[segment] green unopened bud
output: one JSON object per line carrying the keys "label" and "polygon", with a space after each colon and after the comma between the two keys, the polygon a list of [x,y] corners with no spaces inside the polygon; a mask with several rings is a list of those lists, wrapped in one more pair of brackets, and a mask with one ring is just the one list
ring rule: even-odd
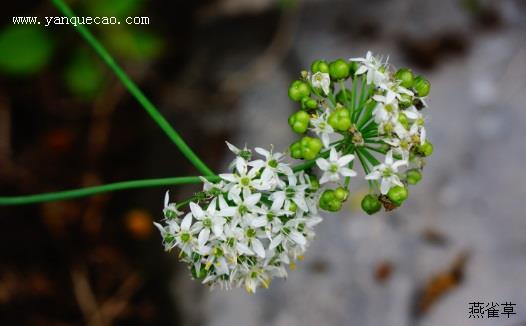
{"label": "green unopened bud", "polygon": [[294,132],[301,134],[306,132],[308,128],[309,124],[310,118],[309,114],[304,111],[298,111],[290,116],[288,120],[289,125],[290,125]]}
{"label": "green unopened bud", "polygon": [[430,156],[433,152],[433,146],[430,142],[426,141],[426,142],[418,147],[418,152],[424,156],[426,157]]}
{"label": "green unopened bud", "polygon": [[416,169],[412,169],[407,171],[407,182],[412,185],[416,185],[422,178],[422,175],[420,171]]}
{"label": "green unopened bud", "polygon": [[338,59],[330,63],[329,67],[329,71],[330,77],[334,80],[339,80],[348,78],[350,73],[350,65],[347,61],[342,59]]}
{"label": "green unopened bud", "polygon": [[408,89],[409,89],[413,88],[414,76],[411,70],[407,68],[401,68],[396,72],[395,77],[395,78],[401,82],[400,85]]}
{"label": "green unopened bud", "polygon": [[427,96],[429,94],[431,85],[430,84],[428,80],[421,76],[417,76],[414,80],[414,84],[413,85],[414,89],[418,95],[418,96],[423,97]]}
{"label": "green unopened bud", "polygon": [[342,202],[347,200],[349,192],[345,189],[342,187],[338,187],[340,188],[336,188],[334,191],[335,198]]}
{"label": "green unopened bud", "polygon": [[397,206],[400,206],[402,202],[408,198],[408,192],[407,188],[400,186],[397,186],[393,187],[389,190],[387,195],[388,197],[392,202],[394,204]]}
{"label": "green unopened bud", "polygon": [[288,90],[288,97],[294,101],[298,102],[303,98],[307,96],[309,96],[310,92],[309,85],[304,82],[297,80],[290,85],[290,86]]}
{"label": "green unopened bud", "polygon": [[329,73],[329,66],[325,60],[317,60],[312,63],[311,68],[312,73],[316,73],[318,72],[325,73]]}
{"label": "green unopened bud", "polygon": [[398,120],[403,127],[407,130],[409,129],[409,122],[406,115],[402,113],[400,114],[399,115]]}
{"label": "green unopened bud", "polygon": [[301,105],[303,109],[308,110],[309,110],[317,108],[318,104],[317,101],[309,97],[303,97],[301,100]]}
{"label": "green unopened bud", "polygon": [[368,214],[371,215],[376,213],[380,210],[382,205],[377,196],[376,196],[369,194],[362,199],[361,204],[362,209]]}
{"label": "green unopened bud", "polygon": [[336,130],[340,131],[344,131],[348,130],[351,126],[351,120],[350,115],[348,110],[344,108],[338,108],[340,109],[336,109],[333,113],[332,112],[328,119],[328,123]]}

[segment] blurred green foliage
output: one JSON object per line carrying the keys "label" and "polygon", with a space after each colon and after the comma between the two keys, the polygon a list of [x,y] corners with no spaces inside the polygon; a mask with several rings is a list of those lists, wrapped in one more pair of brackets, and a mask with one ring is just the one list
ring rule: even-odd
{"label": "blurred green foliage", "polygon": [[76,52],[70,63],[66,67],[64,74],[64,79],[67,86],[70,91],[80,97],[80,98],[88,100],[93,98],[100,89],[103,83],[104,70],[99,61],[91,56],[85,51],[81,51]]}
{"label": "blurred green foliage", "polygon": [[0,71],[12,75],[27,75],[35,73],[41,70],[50,60],[53,54],[54,48],[54,43],[49,34],[39,26],[35,25],[8,25],[4,30],[0,31]]}
{"label": "blurred green foliage", "polygon": [[[7,25],[4,29],[0,31],[0,72],[8,75],[27,76],[38,73],[49,63],[53,56],[55,49],[55,44],[51,38],[51,33],[40,25]],[[138,63],[156,59],[162,53],[163,39],[157,34],[148,30],[146,25],[122,25],[91,25],[86,27],[91,29],[102,39],[102,43],[112,52],[125,61],[132,61]],[[74,95],[83,100],[91,101],[104,86],[104,76],[106,69],[95,55],[91,55],[89,50],[80,48],[72,51],[71,59],[66,59],[67,64],[63,68],[63,78],[66,88]],[[116,17],[122,21],[127,17],[140,16],[148,16],[143,14],[145,2],[144,0],[91,0],[80,3],[81,11],[77,14],[81,15],[107,17]],[[83,41],[79,37],[79,43]]]}
{"label": "blurred green foliage", "polygon": [[117,17],[124,18],[128,16],[135,15],[140,12],[143,8],[144,4],[144,0],[110,0],[112,1],[104,0],[92,0],[84,2],[84,8],[89,15],[94,16],[105,16],[109,17],[112,16]]}

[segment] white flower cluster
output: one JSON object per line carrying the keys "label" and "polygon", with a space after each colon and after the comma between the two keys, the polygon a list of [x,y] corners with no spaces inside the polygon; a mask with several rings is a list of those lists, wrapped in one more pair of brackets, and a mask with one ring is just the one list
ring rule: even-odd
{"label": "white flower cluster", "polygon": [[220,175],[222,181],[214,184],[204,180],[204,189],[201,203],[190,202],[190,211],[185,215],[177,210],[175,203],[169,203],[168,193],[165,200],[165,225],[156,224],[162,235],[166,251],[179,247],[181,260],[189,264],[193,277],[212,287],[218,286],[227,289],[243,285],[248,292],[254,293],[259,286],[267,287],[273,277],[287,277],[286,266],[294,267],[294,261],[301,258],[314,235],[313,227],[322,221],[317,212],[317,191],[311,187],[310,177],[302,172],[294,173],[287,163],[283,163],[284,154],[276,153],[260,148],[254,149],[263,159],[250,160],[251,152],[245,149],[240,150],[228,144],[237,156],[233,163],[233,173]]}
{"label": "white flower cluster", "polygon": [[[399,167],[412,167],[421,168],[421,160],[413,160],[410,165],[410,151],[420,145],[424,145],[426,141],[426,133],[424,125],[424,118],[420,111],[414,106],[415,100],[424,108],[425,104],[424,99],[419,97],[412,91],[402,86],[387,64],[376,58],[369,51],[365,58],[350,59],[361,63],[355,75],[367,74],[367,82],[375,87],[373,99],[376,103],[373,113],[374,121],[378,126],[378,138],[390,147],[383,162],[373,167],[373,171],[366,176],[366,180],[381,180],[380,188],[381,194],[387,194],[390,189],[395,186],[404,186],[399,177]],[[400,158],[395,161],[394,156]]]}

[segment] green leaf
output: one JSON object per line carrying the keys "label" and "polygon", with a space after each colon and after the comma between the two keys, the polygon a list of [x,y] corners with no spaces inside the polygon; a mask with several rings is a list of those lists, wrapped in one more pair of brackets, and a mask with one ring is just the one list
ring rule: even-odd
{"label": "green leaf", "polygon": [[36,25],[12,25],[4,29],[0,34],[0,71],[4,73],[16,75],[29,75],[40,71],[50,60],[53,54],[54,44],[47,33],[40,27]]}
{"label": "green leaf", "polygon": [[89,100],[93,98],[101,88],[103,82],[104,72],[100,64],[94,58],[83,51],[79,51],[74,57],[72,61],[69,63],[64,72],[64,78],[67,88],[74,94],[85,100]]}

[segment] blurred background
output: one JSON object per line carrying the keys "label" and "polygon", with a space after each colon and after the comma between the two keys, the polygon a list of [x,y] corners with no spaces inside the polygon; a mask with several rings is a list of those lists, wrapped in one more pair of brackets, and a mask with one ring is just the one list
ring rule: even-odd
{"label": "blurred background", "polygon": [[[296,108],[287,98],[287,85],[314,60],[363,56],[368,50],[387,57],[397,67],[408,66],[430,78],[432,85],[427,133],[436,147],[421,181],[401,210],[366,217],[358,207],[367,184],[354,183],[351,200],[340,214],[327,214],[306,257],[287,280],[276,280],[269,289],[250,296],[242,290],[212,292],[191,279],[184,265],[177,263],[177,253],[163,253],[161,239],[151,222],[160,220],[165,188],[123,191],[74,200],[16,207],[0,207],[0,325],[480,325],[526,325],[526,215],[522,206],[526,197],[524,129],[526,125],[526,0],[218,0],[200,1],[88,0],[70,3],[78,16],[150,16],[150,25],[91,25],[91,29],[198,154],[218,172],[232,159],[224,144],[225,139],[237,145],[285,148],[295,138],[285,120]],[[59,16],[49,1],[3,2],[0,28],[0,195],[20,195],[67,189],[131,179],[194,175],[193,169],[71,26],[12,25],[12,16]],[[469,302],[515,303],[514,315],[482,320],[469,318]],[[170,188],[174,200],[186,199],[197,187]]]}

